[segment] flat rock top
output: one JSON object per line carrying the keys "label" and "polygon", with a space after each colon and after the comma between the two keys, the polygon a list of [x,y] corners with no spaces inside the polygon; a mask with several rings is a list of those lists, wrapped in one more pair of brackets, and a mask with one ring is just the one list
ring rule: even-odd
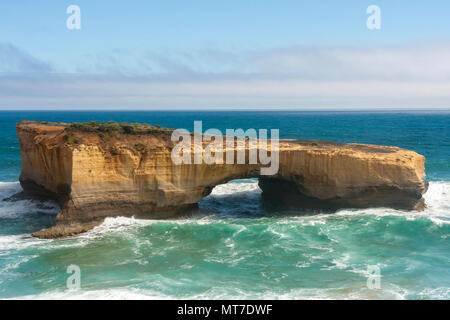
{"label": "flat rock top", "polygon": [[59,123],[40,121],[30,121],[24,120],[22,121],[15,126],[23,130],[33,131],[37,133],[38,134],[44,134],[56,135],[60,133],[71,124],[63,123]]}
{"label": "flat rock top", "polygon": [[[363,156],[393,158],[404,157],[410,160],[416,157],[423,157],[413,151],[391,146],[384,146],[353,143],[344,143],[325,141],[295,140],[281,139],[279,145],[279,151],[308,150],[320,152],[335,152],[350,153],[354,155],[359,154]],[[38,135],[45,135],[48,141],[53,139],[53,145],[63,143],[67,140],[60,138],[61,134],[74,134],[82,139],[80,144],[94,144],[105,143],[104,139],[98,140],[99,132],[87,132],[74,128],[68,123],[57,123],[41,121],[22,121],[16,125],[19,130],[31,131]],[[168,146],[172,144],[169,137],[167,129],[161,128],[161,132],[130,134],[119,132],[106,142],[110,146],[117,146],[126,144],[133,145],[141,140],[146,144],[150,143],[154,146]],[[160,138],[164,136],[164,141]]]}

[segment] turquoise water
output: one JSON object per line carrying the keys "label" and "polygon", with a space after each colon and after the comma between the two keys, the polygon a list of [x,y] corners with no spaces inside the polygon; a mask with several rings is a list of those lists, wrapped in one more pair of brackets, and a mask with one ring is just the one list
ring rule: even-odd
{"label": "turquoise water", "polygon": [[[183,298],[191,299],[209,298],[336,299],[450,299],[450,113],[440,113],[272,112],[0,112],[0,199],[19,191],[20,154],[13,124],[23,119],[71,122],[97,120],[144,122],[170,127],[192,129],[194,120],[203,120],[203,128],[279,128],[281,138],[312,139],[394,145],[414,150],[428,157],[426,167],[430,188],[425,197],[428,208],[421,213],[379,208],[359,210],[342,210],[334,214],[305,215],[302,211],[274,212],[262,207],[256,180],[239,180],[215,187],[211,195],[202,201],[198,215],[188,219],[161,221],[110,218],[94,230],[76,237],[56,240],[42,240],[31,238],[30,233],[52,224],[58,209],[54,203],[30,201],[0,202],[0,298]],[[67,268],[71,264],[81,268],[81,290],[66,290]],[[381,275],[381,289],[367,288],[368,266],[379,266]]]}

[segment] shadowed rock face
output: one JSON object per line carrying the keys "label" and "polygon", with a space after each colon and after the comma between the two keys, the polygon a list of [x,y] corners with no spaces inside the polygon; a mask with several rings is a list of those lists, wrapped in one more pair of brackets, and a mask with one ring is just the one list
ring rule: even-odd
{"label": "shadowed rock face", "polygon": [[[120,131],[109,134],[80,130],[63,123],[55,123],[23,121],[16,126],[21,149],[22,169],[20,181],[26,195],[57,199],[61,209],[54,227],[36,232],[32,235],[43,238],[52,238],[71,235],[86,231],[101,223],[105,217],[124,216],[157,219],[170,218],[186,214],[197,206],[198,202],[210,193],[214,186],[235,179],[257,177],[265,200],[298,207],[327,209],[376,207],[383,206],[409,210],[424,208],[422,196],[426,189],[424,166],[425,158],[415,152],[394,147],[305,141],[281,140],[279,146],[279,170],[274,176],[260,176],[261,164],[186,164],[176,165],[172,162],[171,154],[174,144],[171,140],[171,131],[163,129],[143,133],[139,132]],[[223,151],[232,149],[236,151],[238,147],[224,147]],[[247,154],[251,148],[247,143],[245,150]]]}

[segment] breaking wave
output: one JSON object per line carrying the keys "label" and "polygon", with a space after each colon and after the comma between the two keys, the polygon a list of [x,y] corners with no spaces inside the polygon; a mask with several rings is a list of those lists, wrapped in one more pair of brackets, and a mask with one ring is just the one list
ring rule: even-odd
{"label": "breaking wave", "polygon": [[[450,181],[431,182],[425,197],[427,208],[421,212],[408,212],[384,208],[341,210],[334,214],[303,215],[299,214],[280,215],[267,213],[260,205],[261,191],[256,180],[248,179],[217,186],[200,204],[199,213],[190,218],[163,220],[141,220],[123,217],[107,218],[101,225],[86,233],[71,238],[48,240],[41,240],[30,237],[31,232],[51,224],[59,208],[55,203],[26,200],[12,201],[0,201],[0,221],[4,227],[13,224],[20,226],[12,232],[3,231],[0,235],[0,266],[0,284],[8,283],[13,275],[29,274],[25,281],[43,281],[33,268],[37,264],[49,264],[62,270],[57,277],[52,273],[47,274],[46,289],[38,293],[14,292],[14,287],[0,291],[0,297],[36,299],[305,299],[450,299],[450,289],[442,284],[433,271],[448,268],[448,237],[450,233]],[[65,278],[64,268],[70,263],[79,264],[87,278],[86,289],[74,292],[64,290]],[[378,265],[382,271],[382,290],[370,290],[366,288],[367,265]],[[7,198],[21,190],[18,183],[0,182],[0,199]],[[425,274],[430,284],[424,287],[417,275]],[[76,258],[73,262],[73,248],[77,248]],[[431,270],[428,264],[431,257],[434,265]],[[113,268],[117,273],[109,273]]]}

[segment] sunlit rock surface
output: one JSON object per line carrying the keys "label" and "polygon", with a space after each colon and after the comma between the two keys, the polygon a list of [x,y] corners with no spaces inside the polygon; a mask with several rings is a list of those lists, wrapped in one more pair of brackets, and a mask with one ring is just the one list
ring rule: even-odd
{"label": "sunlit rock surface", "polygon": [[[313,141],[281,140],[279,146],[279,171],[273,176],[260,176],[260,164],[190,164],[175,165],[171,158],[171,152],[176,143],[171,141],[171,130],[155,127],[150,130],[113,130],[109,132],[88,131],[62,123],[55,123],[23,121],[16,126],[21,149],[22,169],[20,179],[25,195],[56,199],[61,208],[54,227],[35,232],[34,237],[51,238],[72,235],[86,231],[101,223],[105,217],[124,216],[134,216],[140,218],[163,219],[184,215],[196,208],[198,202],[210,193],[215,186],[234,179],[258,177],[264,200],[283,203],[297,207],[327,209],[377,207],[384,206],[407,210],[422,209],[424,205],[422,195],[427,189],[424,167],[425,158],[415,152],[395,147]],[[250,148],[247,142],[245,149],[247,156]],[[227,148],[224,144],[223,151],[225,156]],[[237,146],[228,148],[237,151]]]}

